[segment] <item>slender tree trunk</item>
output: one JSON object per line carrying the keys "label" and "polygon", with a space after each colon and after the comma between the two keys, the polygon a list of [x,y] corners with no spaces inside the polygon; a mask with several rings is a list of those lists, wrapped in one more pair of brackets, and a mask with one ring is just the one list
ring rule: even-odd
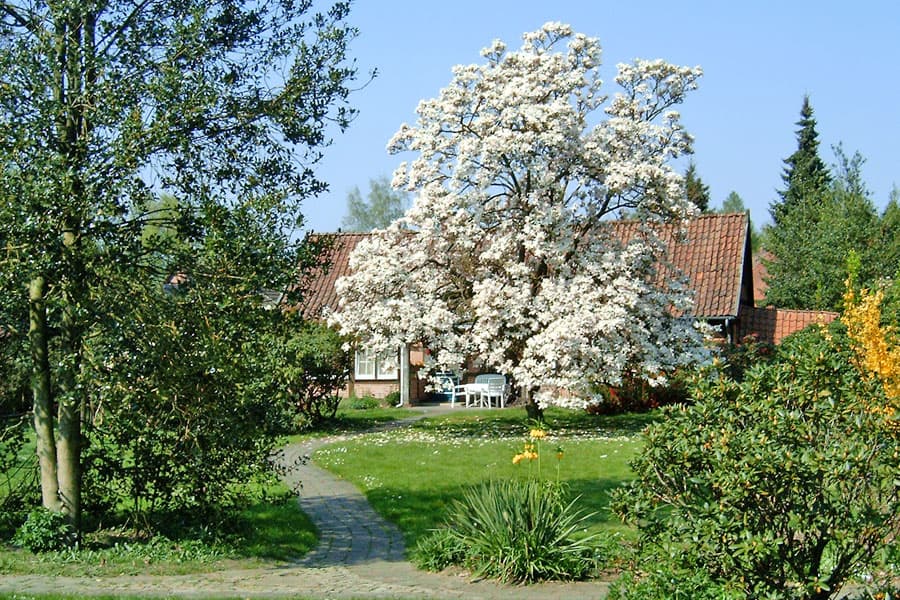
{"label": "slender tree trunk", "polygon": [[55,49],[58,69],[54,89],[54,95],[59,107],[56,124],[62,158],[69,167],[70,177],[64,182],[63,191],[71,208],[62,220],[64,274],[60,285],[62,292],[62,312],[60,332],[62,366],[59,378],[58,392],[57,473],[62,511],[67,514],[76,531],[80,531],[82,484],[81,452],[83,447],[82,428],[82,408],[86,402],[83,390],[78,389],[77,383],[81,362],[83,325],[79,321],[78,309],[84,296],[85,265],[80,254],[85,190],[82,179],[82,170],[86,165],[85,149],[89,134],[89,124],[85,114],[89,100],[86,87],[96,76],[93,54],[95,20],[92,13],[66,10],[55,14]]}
{"label": "slender tree trunk", "polygon": [[36,436],[37,454],[39,461],[42,498],[42,505],[49,510],[61,511],[57,473],[57,461],[53,417],[50,367],[48,353],[48,333],[45,300],[45,279],[38,275],[29,284],[29,336],[32,364],[32,374],[31,383],[33,399],[33,411]]}
{"label": "slender tree trunk", "polygon": [[78,389],[77,382],[81,361],[81,327],[76,313],[79,297],[83,266],[77,254],[77,237],[74,233],[78,226],[71,226],[63,233],[63,242],[66,249],[69,276],[64,284],[61,325],[61,353],[64,360],[59,379],[57,457],[59,489],[63,512],[68,515],[76,531],[80,531],[82,474],[81,467],[82,433],[82,407],[85,403],[84,391]]}
{"label": "slender tree trunk", "polygon": [[[58,426],[57,463],[60,499],[62,503],[62,509],[69,517],[76,530],[80,532],[81,506],[81,450],[82,446],[81,423],[81,393],[75,389],[77,359],[74,364],[67,365],[63,368],[64,373],[60,380],[61,393],[58,400]],[[64,314],[63,323],[63,355],[70,359],[77,358],[79,350],[71,345],[78,342],[70,338],[72,323],[66,323],[67,319]],[[70,307],[67,312],[72,312]]]}
{"label": "slender tree trunk", "polygon": [[522,390],[522,398],[526,411],[527,416],[529,420],[542,421],[543,419],[543,411],[536,402],[531,388],[523,387]]}

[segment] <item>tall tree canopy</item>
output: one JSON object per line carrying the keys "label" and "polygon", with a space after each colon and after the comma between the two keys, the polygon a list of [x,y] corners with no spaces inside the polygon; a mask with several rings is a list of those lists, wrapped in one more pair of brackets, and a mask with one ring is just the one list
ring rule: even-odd
{"label": "tall tree canopy", "polygon": [[744,212],[747,210],[744,202],[741,196],[735,191],[731,191],[726,198],[722,201],[721,213],[731,213]]}
{"label": "tall tree canopy", "polygon": [[820,157],[818,151],[819,142],[814,113],[808,96],[804,96],[800,119],[796,124],[799,128],[797,135],[798,149],[785,160],[785,166],[782,178],[786,188],[779,192],[780,200],[772,203],[769,211],[776,226],[796,206],[806,201],[815,202],[827,189],[831,179],[828,167]]}
{"label": "tall tree canopy", "polygon": [[367,198],[363,198],[358,187],[354,187],[348,195],[347,200],[347,213],[342,221],[342,227],[349,231],[368,231],[386,228],[394,221],[402,217],[409,204],[409,194],[402,190],[396,190],[391,185],[390,179],[385,175],[369,181],[369,192]]}
{"label": "tall tree canopy", "polygon": [[[732,190],[722,202],[721,208],[714,211],[722,214],[735,213],[749,213],[749,209],[747,209],[741,196],[736,191]],[[755,254],[759,248],[761,243],[761,234],[751,219],[750,238],[751,236],[751,249]]]}
{"label": "tall tree canopy", "polygon": [[[218,314],[240,314],[233,308],[258,306],[258,292],[264,288],[287,289],[304,249],[289,236],[300,219],[299,202],[324,188],[312,173],[331,122],[344,126],[352,114],[345,102],[354,69],[346,63],[345,49],[355,32],[344,23],[349,5],[340,2],[321,14],[313,14],[310,1],[116,0],[0,0],[0,152],[3,174],[0,192],[0,240],[3,246],[0,303],[4,327],[21,341],[27,332],[44,506],[68,513],[77,524],[82,502],[83,420],[99,414],[118,396],[138,407],[127,373],[138,379],[155,373],[152,361],[135,364],[141,350],[164,347],[147,342],[146,335],[194,335],[179,321],[214,306]],[[166,321],[166,302],[178,302],[179,294],[159,295],[165,275],[177,275],[175,285],[195,303],[195,310],[178,310]],[[204,389],[200,380],[220,373],[209,362],[213,348],[191,348],[196,359],[194,392]],[[212,319],[202,326],[219,351],[239,350],[244,338],[221,336]],[[183,402],[187,387],[146,406]],[[182,434],[194,434],[200,422],[183,426]],[[168,354],[159,362],[185,368]],[[155,388],[142,379],[136,382],[148,394]],[[163,207],[163,193],[178,200]],[[211,441],[196,439],[194,450]]]}
{"label": "tall tree canopy", "polygon": [[685,187],[688,200],[692,202],[700,212],[707,212],[709,209],[710,197],[709,186],[705,184],[697,173],[696,165],[692,159],[685,173]]}
{"label": "tall tree canopy", "polygon": [[[687,308],[689,302],[675,281],[658,288],[655,276],[659,247],[648,233],[626,243],[612,234],[608,216],[626,209],[642,222],[687,217],[696,211],[686,197],[683,178],[668,161],[690,151],[691,140],[673,109],[696,84],[701,69],[643,60],[621,65],[615,80],[622,90],[610,97],[601,92],[599,42],[558,23],[550,23],[525,36],[521,50],[511,52],[499,39],[481,52],[487,63],[454,67],[452,82],[436,98],[419,103],[417,124],[403,124],[388,146],[394,152],[414,151],[415,159],[398,167],[393,184],[417,194],[407,216],[358,245],[350,262],[353,272],[338,283],[342,306],[335,317],[345,333],[362,337],[374,348],[383,350],[419,340],[428,344],[437,368],[459,368],[468,356],[477,358],[485,368],[511,374],[534,415],[539,411],[537,402],[559,400],[551,394],[538,399],[531,392],[558,386],[589,400],[600,383],[617,383],[626,370],[658,381],[666,370],[696,358],[700,345],[689,323],[674,317],[669,307]],[[600,112],[606,115],[595,127],[587,124]]]}
{"label": "tall tree canopy", "polygon": [[775,257],[766,264],[769,274],[766,303],[785,308],[828,310],[841,311],[848,269],[848,259],[853,255],[859,256],[860,264],[857,270],[858,282],[863,288],[879,285],[879,280],[893,277],[898,269],[889,249],[896,246],[895,234],[890,225],[890,204],[884,215],[880,217],[862,179],[863,157],[857,153],[849,158],[838,145],[835,150],[838,161],[826,189],[812,197],[806,197],[799,201],[775,223],[768,227],[765,233],[764,245]]}

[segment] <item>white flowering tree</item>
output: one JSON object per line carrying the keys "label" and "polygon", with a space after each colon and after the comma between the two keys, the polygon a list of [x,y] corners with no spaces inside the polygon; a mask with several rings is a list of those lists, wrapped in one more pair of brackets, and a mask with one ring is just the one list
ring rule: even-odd
{"label": "white flowering tree", "polygon": [[352,272],[337,283],[342,305],[333,318],[345,333],[363,339],[370,348],[383,350],[421,341],[431,350],[435,369],[459,368],[469,356],[477,358],[486,368],[509,374],[534,415],[548,402],[589,402],[599,384],[616,384],[627,371],[660,382],[667,371],[697,359],[701,341],[689,322],[676,316],[689,308],[689,298],[677,282],[661,282],[657,272],[664,251],[647,228],[632,240],[622,240],[609,219],[625,209],[642,224],[689,217],[694,209],[685,196],[683,179],[668,163],[691,148],[691,140],[672,108],[695,86],[701,69],[674,66],[658,60],[619,65],[616,80],[621,90],[610,98],[601,92],[599,42],[558,23],[548,23],[536,32],[525,34],[522,49],[512,52],[499,40],[482,51],[486,64],[454,67],[452,81],[437,98],[420,102],[416,126],[403,125],[388,145],[392,153],[411,151],[418,155],[395,172],[393,186],[416,193],[414,204],[404,217],[358,244],[350,262]]}

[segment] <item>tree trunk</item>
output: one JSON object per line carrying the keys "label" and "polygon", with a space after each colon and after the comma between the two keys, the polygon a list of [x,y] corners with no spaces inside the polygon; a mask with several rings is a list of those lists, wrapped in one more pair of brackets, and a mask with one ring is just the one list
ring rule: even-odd
{"label": "tree trunk", "polygon": [[45,279],[37,275],[29,284],[29,337],[32,366],[31,389],[32,387],[34,425],[36,436],[36,450],[39,461],[42,498],[42,505],[49,510],[58,511],[62,510],[57,475],[57,460],[53,418],[50,367],[48,353],[48,331],[46,318],[45,293]]}
{"label": "tree trunk", "polygon": [[82,349],[82,329],[77,311],[84,296],[85,269],[82,255],[81,232],[86,206],[82,170],[87,164],[85,153],[90,126],[84,113],[90,100],[86,87],[96,75],[92,49],[95,20],[90,11],[62,10],[55,15],[55,50],[58,62],[53,95],[59,106],[56,125],[61,157],[69,168],[71,176],[65,180],[62,190],[70,207],[62,219],[64,273],[60,286],[62,293],[62,311],[60,331],[61,370],[58,380],[57,469],[61,507],[76,530],[80,532],[82,483],[81,455],[82,447],[82,408],[85,404],[84,392],[77,385]]}
{"label": "tree trunk", "polygon": [[81,416],[80,403],[74,393],[67,393],[59,401],[58,431],[57,460],[59,491],[63,512],[67,514],[76,531],[80,531],[81,507],[81,463],[80,459],[82,443],[81,438]]}
{"label": "tree trunk", "polygon": [[[81,409],[85,402],[84,391],[77,388],[77,380],[81,362],[81,335],[76,313],[78,296],[66,289],[63,293],[63,301],[61,325],[61,352],[64,362],[59,379],[58,412],[57,460],[59,490],[63,512],[67,514],[76,531],[80,531],[82,478],[81,471],[82,430],[81,423],[82,413]],[[74,256],[70,263],[73,276],[70,281],[66,282],[66,287],[79,286],[79,277],[82,273],[81,262]],[[70,251],[75,244],[74,235],[68,230],[63,237],[65,245]]]}
{"label": "tree trunk", "polygon": [[522,388],[522,398],[526,411],[527,416],[530,421],[543,421],[543,411],[540,406],[536,403],[531,388]]}

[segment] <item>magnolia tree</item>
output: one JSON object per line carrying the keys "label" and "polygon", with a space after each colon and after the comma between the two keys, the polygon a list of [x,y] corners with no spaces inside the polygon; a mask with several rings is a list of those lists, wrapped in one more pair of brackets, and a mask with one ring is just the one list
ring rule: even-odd
{"label": "magnolia tree", "polygon": [[[599,42],[558,23],[550,23],[524,37],[522,49],[512,52],[499,40],[482,51],[486,64],[454,67],[452,81],[437,98],[420,102],[416,126],[404,124],[389,143],[391,153],[410,151],[419,155],[395,171],[393,186],[415,193],[415,201],[404,217],[359,243],[350,260],[351,273],[337,282],[341,308],[332,317],[345,333],[362,339],[370,348],[386,350],[421,341],[432,351],[433,370],[454,369],[474,357],[486,368],[509,374],[533,412],[549,403],[592,401],[600,384],[618,384],[625,373],[643,376],[654,382],[664,381],[665,373],[700,358],[702,343],[690,320],[677,317],[689,310],[689,296],[679,281],[662,281],[658,274],[665,250],[652,234],[652,223],[688,218],[695,209],[686,198],[683,179],[668,162],[690,150],[692,139],[683,129],[673,108],[695,86],[701,69],[674,66],[658,60],[619,65],[616,80],[621,90],[611,97],[601,93]],[[624,210],[647,226],[627,241],[611,227],[610,217]]]}

